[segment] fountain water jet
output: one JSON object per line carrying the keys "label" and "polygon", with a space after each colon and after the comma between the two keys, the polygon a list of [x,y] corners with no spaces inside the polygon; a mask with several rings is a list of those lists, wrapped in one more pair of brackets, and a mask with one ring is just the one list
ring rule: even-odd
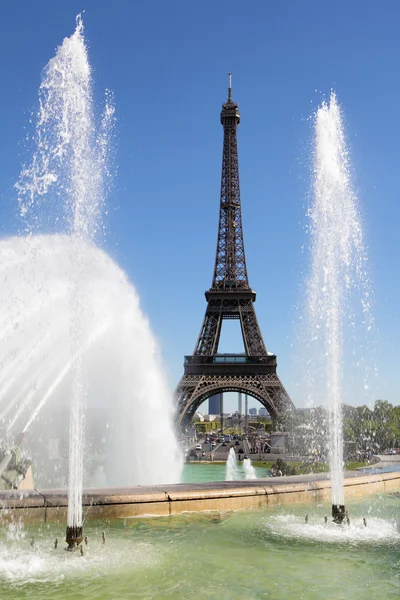
{"label": "fountain water jet", "polygon": [[[82,18],[78,16],[75,32],[63,42],[45,68],[40,89],[35,139],[36,147],[30,166],[24,168],[16,185],[19,197],[20,213],[26,223],[26,231],[31,234],[49,224],[52,217],[58,230],[61,225],[69,236],[29,236],[26,241],[12,240],[11,262],[17,274],[21,275],[21,270],[29,270],[29,293],[35,300],[20,294],[21,303],[7,313],[8,322],[18,324],[18,335],[13,331],[9,338],[16,348],[17,362],[24,365],[24,351],[21,347],[33,322],[38,325],[38,333],[45,325],[56,330],[50,298],[64,309],[56,316],[61,322],[55,341],[53,333],[44,344],[39,338],[30,348],[28,372],[39,371],[28,394],[23,394],[11,425],[25,412],[24,407],[35,406],[24,430],[29,428],[48,400],[67,392],[70,399],[68,502],[67,542],[70,549],[82,541],[82,509],[83,465],[86,407],[93,386],[89,380],[91,376],[100,381],[105,379],[99,372],[91,373],[92,346],[99,347],[99,338],[112,339],[118,329],[121,345],[128,331],[134,340],[133,347],[142,343],[146,366],[136,378],[140,384],[126,390],[121,394],[152,394],[153,398],[145,397],[148,405],[165,403],[168,393],[158,366],[157,350],[135,296],[122,274],[112,266],[111,272],[124,299],[134,303],[130,310],[125,304],[119,318],[112,309],[98,310],[103,301],[98,296],[99,281],[95,278],[104,267],[109,271],[108,261],[93,244],[101,229],[101,220],[106,188],[109,182],[108,153],[114,110],[110,93],[106,97],[106,105],[101,122],[97,125],[93,109],[91,71],[85,43]],[[114,455],[115,448],[123,448],[131,463],[136,463],[127,448],[132,445],[132,431],[123,432],[131,423],[129,416],[112,414],[110,418],[121,440],[106,452]],[[117,355],[121,361],[122,381],[128,384],[127,369],[139,368],[137,347],[132,354],[132,341],[120,347],[109,362],[113,363]],[[160,463],[179,463],[176,443],[171,428],[171,407],[169,401],[159,417],[165,419],[167,444],[163,451],[168,457]],[[163,471],[165,480],[176,481],[179,477],[179,466],[170,466]],[[15,388],[15,376],[8,381],[6,414],[14,404],[11,393]],[[121,482],[121,468],[113,464],[114,472],[121,483],[133,482],[129,471]],[[60,345],[60,337],[64,344],[57,357],[47,353],[56,340]],[[59,254],[55,273],[47,254]],[[122,406],[114,397],[111,402],[113,411]],[[114,381],[113,394],[121,391],[119,382]],[[140,483],[151,482],[152,476],[147,473]],[[127,459],[120,455],[117,461],[127,467]],[[105,301],[116,300],[114,289]],[[105,386],[101,396],[110,391],[112,383]],[[111,314],[111,332],[105,335]],[[105,372],[109,375],[114,369],[104,365]],[[6,259],[5,280],[10,277]],[[35,288],[37,281],[41,281],[43,288]],[[145,453],[149,444],[144,443],[142,449]],[[43,352],[38,356],[37,348],[41,346]],[[18,282],[20,288],[26,272]],[[48,321],[40,323],[44,314]],[[8,367],[15,375],[15,366]],[[144,405],[144,398],[140,398],[139,404]],[[147,465],[140,471],[149,470]],[[7,251],[4,244],[0,250]],[[2,362],[8,363],[6,355]],[[146,379],[155,377],[155,382]]]}
{"label": "fountain water jet", "polygon": [[236,453],[233,447],[229,450],[228,458],[226,464],[226,481],[231,481],[239,479]]}
{"label": "fountain water jet", "polygon": [[[93,118],[91,72],[85,44],[82,18],[78,15],[76,30],[70,38],[66,38],[46,67],[40,90],[40,118],[38,122],[38,150],[33,162],[33,171],[39,163],[47,186],[58,181],[60,170],[51,169],[51,162],[55,157],[55,162],[62,160],[65,165],[61,172],[68,190],[65,196],[75,266],[70,287],[71,319],[70,352],[75,356],[72,365],[71,413],[70,411],[68,514],[67,541],[69,549],[82,542],[82,509],[83,461],[86,389],[85,374],[83,370],[80,350],[85,334],[85,324],[81,316],[87,293],[87,284],[82,276],[83,268],[80,245],[82,241],[93,241],[101,219],[101,208],[103,193],[101,166],[99,162],[98,146],[95,142],[95,131]],[[34,192],[38,189],[33,185],[30,189]],[[51,144],[42,144],[47,139]],[[22,203],[22,212],[27,208]]]}
{"label": "fountain water jet", "polygon": [[324,393],[328,412],[329,444],[329,459],[332,487],[332,514],[334,522],[341,523],[345,516],[343,462],[343,422],[342,413],[343,391],[343,366],[342,361],[344,341],[344,322],[348,314],[349,299],[354,289],[362,290],[361,306],[364,315],[369,314],[369,296],[366,290],[366,270],[362,228],[357,208],[357,199],[351,184],[349,159],[340,107],[333,92],[328,103],[324,102],[316,113],[315,126],[314,187],[313,202],[309,212],[312,250],[312,264],[307,293],[309,334],[312,342],[321,344],[320,354],[323,358]]}
{"label": "fountain water jet", "polygon": [[245,479],[249,480],[250,479],[256,479],[257,477],[255,469],[252,465],[251,460],[248,458],[244,458],[243,462],[243,466],[245,475]]}

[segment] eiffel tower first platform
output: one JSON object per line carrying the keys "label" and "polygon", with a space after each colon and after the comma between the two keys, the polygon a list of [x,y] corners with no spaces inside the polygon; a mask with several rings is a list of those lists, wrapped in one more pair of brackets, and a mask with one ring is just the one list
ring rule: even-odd
{"label": "eiffel tower first platform", "polygon": [[[276,373],[277,365],[276,355],[268,353],[258,324],[254,306],[257,294],[249,286],[245,256],[242,226],[237,141],[237,127],[240,122],[238,106],[232,99],[231,75],[229,75],[228,100],[222,105],[221,120],[224,131],[218,238],[212,286],[205,294],[207,305],[205,316],[193,354],[184,358],[184,374],[175,391],[177,405],[177,425],[181,427],[187,424],[199,406],[208,398],[214,394],[231,391],[247,394],[257,399],[268,411],[275,424],[294,405]],[[219,354],[218,349],[223,319],[236,319],[240,321],[245,353],[241,354]]]}

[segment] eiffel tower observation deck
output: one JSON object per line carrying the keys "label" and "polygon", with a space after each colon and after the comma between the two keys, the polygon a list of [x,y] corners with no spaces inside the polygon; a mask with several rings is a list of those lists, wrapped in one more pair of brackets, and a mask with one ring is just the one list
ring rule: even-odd
{"label": "eiffel tower observation deck", "polygon": [[[178,426],[184,426],[192,417],[199,406],[207,399],[215,394],[234,391],[250,395],[259,401],[268,411],[274,422],[279,421],[289,408],[294,406],[277,374],[277,356],[268,352],[259,327],[254,307],[256,292],[249,286],[245,256],[242,223],[238,159],[237,130],[240,120],[239,105],[232,100],[231,74],[229,74],[228,100],[222,105],[221,122],[224,131],[218,236],[214,270],[211,288],[205,292],[207,306],[202,326],[192,355],[184,357],[184,373],[175,391]],[[222,324],[225,319],[235,319],[240,321],[241,330],[245,352],[240,354],[218,354]]]}

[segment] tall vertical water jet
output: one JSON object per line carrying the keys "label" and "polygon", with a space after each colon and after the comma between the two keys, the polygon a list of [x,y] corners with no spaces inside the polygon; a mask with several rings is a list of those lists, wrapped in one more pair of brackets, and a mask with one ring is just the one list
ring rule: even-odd
{"label": "tall vertical water jet", "polygon": [[40,89],[40,108],[37,128],[38,148],[28,177],[36,174],[43,177],[46,192],[48,184],[61,183],[75,266],[70,284],[70,355],[77,355],[72,366],[72,381],[69,438],[68,516],[67,541],[70,548],[82,541],[82,502],[86,388],[85,373],[83,369],[80,349],[84,343],[86,324],[83,318],[87,301],[87,282],[83,276],[83,257],[81,251],[82,243],[94,241],[101,219],[103,189],[101,155],[103,148],[97,141],[93,113],[91,70],[85,45],[83,23],[79,14],[75,31],[71,37],[65,39],[45,68]]}
{"label": "tall vertical water jet", "polygon": [[[65,395],[70,404],[67,543],[71,548],[82,539],[82,491],[86,404],[96,422],[91,427],[91,453],[109,485],[178,481],[180,469],[177,447],[171,424],[171,406],[168,389],[160,368],[156,345],[147,322],[140,309],[137,296],[124,275],[95,244],[102,225],[102,210],[110,171],[107,164],[110,133],[114,119],[112,96],[107,93],[104,113],[99,123],[94,116],[91,71],[85,42],[82,19],[78,15],[75,33],[63,42],[44,70],[39,93],[39,108],[36,120],[35,149],[31,163],[22,170],[17,186],[21,214],[26,224],[25,233],[33,234],[49,228],[68,234],[47,236],[30,235],[0,246],[4,256],[5,281],[9,283],[12,272],[19,304],[9,303],[19,327],[9,339],[17,354],[0,354],[0,360],[10,366],[9,392],[0,410],[3,415],[14,410],[14,416],[8,425],[22,419],[27,407],[32,410],[23,430],[31,428],[45,404],[56,400],[65,406]],[[31,386],[12,396],[18,363],[29,369],[25,376]],[[146,415],[153,413],[151,431],[147,433]],[[163,456],[159,458],[159,443],[163,444]],[[29,272],[29,286],[24,284]]]}
{"label": "tall vertical water jet", "polygon": [[344,500],[343,451],[343,418],[342,414],[343,392],[343,359],[345,323],[352,314],[349,308],[351,297],[357,289],[361,313],[369,314],[369,296],[366,287],[366,259],[363,242],[363,233],[357,207],[357,200],[351,181],[348,150],[346,144],[341,110],[335,94],[332,92],[329,102],[324,102],[315,115],[315,143],[313,200],[309,212],[310,221],[312,264],[307,289],[308,328],[311,344],[315,344],[322,359],[321,369],[324,385],[321,391],[325,398],[328,417],[329,459],[332,487],[332,514],[335,522],[342,522],[345,514]]}

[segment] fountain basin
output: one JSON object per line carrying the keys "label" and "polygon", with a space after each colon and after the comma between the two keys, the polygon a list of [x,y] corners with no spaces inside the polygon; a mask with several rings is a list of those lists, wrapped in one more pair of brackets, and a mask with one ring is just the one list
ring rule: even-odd
{"label": "fountain basin", "polygon": [[[230,511],[302,503],[306,504],[323,502],[331,499],[331,483],[325,474],[237,481],[126,487],[122,488],[86,489],[83,495],[83,513],[85,521],[92,519],[108,519],[150,516],[166,516],[189,512],[214,511]],[[66,520],[68,498],[66,490],[11,490],[0,492],[0,517],[5,520],[18,520],[21,516],[25,523],[35,523]],[[400,489],[400,472],[365,475],[355,472],[348,472],[345,478],[345,500]]]}
{"label": "fountain basin", "polygon": [[[324,516],[329,514],[330,500],[312,507],[299,504],[265,507],[258,510],[222,512],[195,512],[172,516],[149,518],[91,520],[84,523],[84,535],[88,537],[88,544],[82,543],[83,552],[66,552],[64,538],[65,522],[30,524],[11,523],[0,528],[0,597],[15,600],[26,598],[33,600],[65,600],[78,597],[93,600],[116,598],[164,599],[185,600],[200,598],[228,600],[272,598],[276,600],[321,600],[379,598],[398,599],[398,562],[400,539],[398,517],[400,506],[399,494],[395,492],[346,501],[351,515],[351,524],[339,527],[331,522],[324,523]],[[307,525],[304,518],[306,512],[310,516]],[[362,522],[365,515],[368,522],[367,528]]]}

